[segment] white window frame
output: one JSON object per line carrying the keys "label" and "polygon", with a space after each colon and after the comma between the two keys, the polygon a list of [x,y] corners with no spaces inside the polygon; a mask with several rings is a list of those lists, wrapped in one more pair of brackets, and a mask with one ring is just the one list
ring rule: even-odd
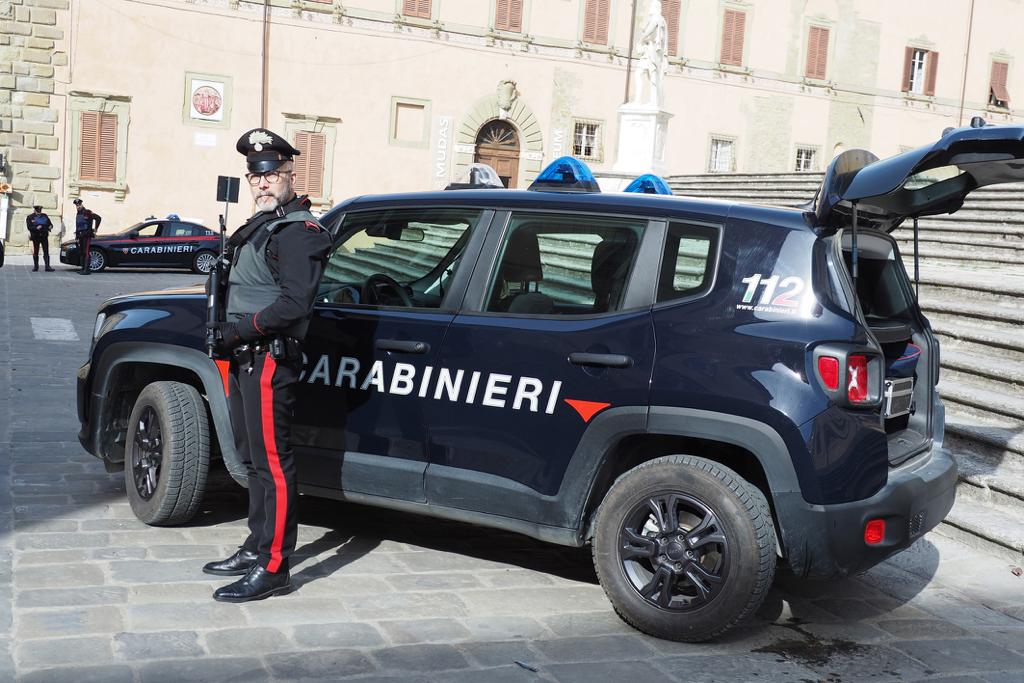
{"label": "white window frame", "polygon": [[[820,153],[818,147],[811,145],[797,145],[795,151],[794,159],[795,172],[813,172],[818,170],[818,162]],[[810,164],[805,168],[801,168],[801,153],[810,153]]]}
{"label": "white window frame", "polygon": [[908,88],[908,93],[919,95],[924,95],[926,87],[927,75],[927,63],[929,50],[921,48],[914,47],[913,50]]}
{"label": "white window frame", "polygon": [[[572,118],[572,142],[573,156],[581,160],[603,162],[603,143],[604,121],[599,119],[587,118]],[[576,153],[577,130],[578,126],[594,126],[592,150],[592,154],[588,155],[581,153]]]}
{"label": "white window frame", "polygon": [[[734,137],[712,134],[709,139],[708,156],[708,163],[707,168],[709,173],[728,173],[735,172],[736,168],[736,140]],[[729,169],[723,169],[718,168],[718,161],[716,153],[717,148],[715,143],[728,143],[730,148]]]}

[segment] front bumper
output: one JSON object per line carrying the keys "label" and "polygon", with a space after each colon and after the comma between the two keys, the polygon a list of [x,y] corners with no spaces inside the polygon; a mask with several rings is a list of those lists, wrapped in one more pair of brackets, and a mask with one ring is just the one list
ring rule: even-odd
{"label": "front bumper", "polygon": [[[805,502],[799,493],[776,496],[775,503],[786,523],[782,533],[787,559],[796,575],[814,578],[834,578],[862,572],[910,545],[943,520],[953,505],[957,478],[957,465],[951,454],[939,446],[933,446],[929,451],[889,470],[887,483],[874,495],[864,500],[832,505],[812,505]],[[877,518],[885,519],[885,534],[881,544],[867,545],[863,539],[866,522]]]}
{"label": "front bumper", "polygon": [[62,264],[71,265],[80,265],[80,260],[77,247],[69,247],[65,245],[62,245],[60,250],[59,259]]}

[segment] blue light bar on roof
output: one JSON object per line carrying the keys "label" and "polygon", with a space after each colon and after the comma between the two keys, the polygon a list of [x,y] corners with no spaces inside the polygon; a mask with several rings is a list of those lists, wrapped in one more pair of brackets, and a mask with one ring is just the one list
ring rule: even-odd
{"label": "blue light bar on roof", "polygon": [[541,191],[575,193],[595,193],[601,191],[593,174],[586,164],[570,156],[564,156],[553,161],[542,171],[528,189],[532,191]]}
{"label": "blue light bar on roof", "polygon": [[659,176],[652,174],[645,174],[636,178],[625,188],[624,192],[667,195],[672,195],[673,193],[671,189],[664,179]]}

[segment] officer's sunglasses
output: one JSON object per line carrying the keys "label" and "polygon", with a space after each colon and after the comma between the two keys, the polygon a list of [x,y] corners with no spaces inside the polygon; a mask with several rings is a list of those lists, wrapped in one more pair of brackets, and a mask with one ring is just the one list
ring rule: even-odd
{"label": "officer's sunglasses", "polygon": [[282,177],[294,173],[291,170],[282,172],[275,170],[261,174],[255,173],[248,173],[244,176],[251,186],[256,186],[260,184],[260,179],[265,178],[268,183],[275,184],[281,181]]}

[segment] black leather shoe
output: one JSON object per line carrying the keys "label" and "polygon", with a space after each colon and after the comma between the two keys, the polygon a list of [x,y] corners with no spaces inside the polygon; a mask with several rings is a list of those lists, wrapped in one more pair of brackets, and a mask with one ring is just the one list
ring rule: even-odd
{"label": "black leather shoe", "polygon": [[241,576],[246,574],[257,564],[258,556],[256,552],[242,548],[226,559],[221,561],[208,563],[203,567],[202,571],[207,574],[223,576]]}
{"label": "black leather shoe", "polygon": [[55,272],[55,269],[49,266],[46,266],[45,268],[45,272]]}
{"label": "black leather shoe", "polygon": [[289,572],[285,571],[271,573],[257,564],[241,579],[229,585],[218,589],[213,593],[213,597],[216,601],[236,603],[265,599],[272,596],[290,593],[292,589]]}
{"label": "black leather shoe", "polygon": [[32,272],[38,272],[39,269],[38,266],[35,266],[32,270]]}

